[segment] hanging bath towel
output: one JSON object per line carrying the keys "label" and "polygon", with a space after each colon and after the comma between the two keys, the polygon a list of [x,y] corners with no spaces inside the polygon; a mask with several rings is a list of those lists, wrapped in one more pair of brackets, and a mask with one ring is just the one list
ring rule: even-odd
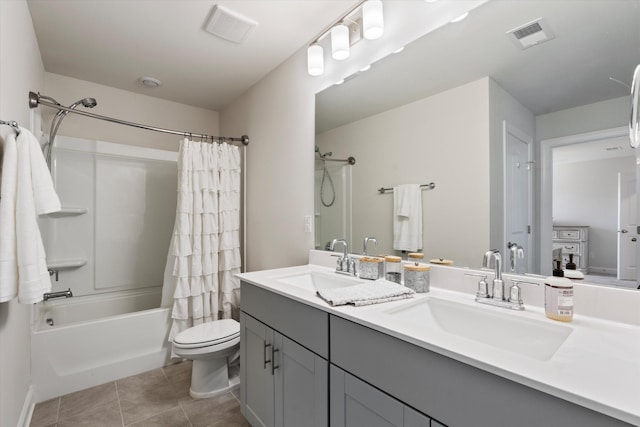
{"label": "hanging bath towel", "polygon": [[414,252],[422,249],[422,209],[421,190],[420,185],[416,184],[397,185],[393,190],[394,197],[393,230],[394,234],[393,243],[393,248],[396,250]]}
{"label": "hanging bath towel", "polygon": [[48,272],[44,247],[37,221],[37,215],[60,211],[61,207],[59,199],[54,189],[51,177],[38,142],[28,130],[21,128],[20,134],[16,139],[13,133],[8,133],[3,127],[1,135],[4,142],[4,153],[0,205],[0,232],[2,236],[0,247],[0,301],[8,301],[17,295],[20,303],[29,304],[42,301],[43,293],[51,291],[51,284]]}

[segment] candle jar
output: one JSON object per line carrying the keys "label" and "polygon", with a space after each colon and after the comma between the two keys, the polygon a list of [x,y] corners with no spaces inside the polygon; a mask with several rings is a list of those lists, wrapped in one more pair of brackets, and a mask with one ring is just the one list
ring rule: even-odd
{"label": "candle jar", "polygon": [[376,257],[361,257],[359,260],[359,277],[363,279],[373,280],[377,280],[384,277],[384,259]]}
{"label": "candle jar", "polygon": [[427,293],[430,289],[430,278],[429,273],[430,267],[426,265],[417,263],[404,265],[404,285],[418,293]]}

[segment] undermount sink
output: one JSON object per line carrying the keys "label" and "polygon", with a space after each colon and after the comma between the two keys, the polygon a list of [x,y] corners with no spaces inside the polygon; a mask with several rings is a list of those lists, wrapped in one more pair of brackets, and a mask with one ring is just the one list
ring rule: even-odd
{"label": "undermount sink", "polygon": [[518,313],[502,313],[486,307],[478,307],[438,298],[427,298],[386,312],[399,320],[424,325],[431,324],[450,334],[537,359],[542,361],[550,359],[565,341],[572,331],[570,327],[558,324],[552,324],[528,318],[518,317]]}
{"label": "undermount sink", "polygon": [[326,273],[315,271],[310,271],[293,275],[278,278],[277,280],[281,282],[299,287],[315,292],[320,289],[342,288],[345,287],[352,286],[364,283],[362,280],[346,276],[342,276],[336,273]]}

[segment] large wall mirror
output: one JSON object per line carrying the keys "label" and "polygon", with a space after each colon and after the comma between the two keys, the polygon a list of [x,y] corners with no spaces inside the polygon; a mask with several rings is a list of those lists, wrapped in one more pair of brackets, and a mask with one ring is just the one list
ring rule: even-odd
{"label": "large wall mirror", "polygon": [[[316,247],[323,249],[330,238],[348,238],[353,252],[360,252],[365,237],[375,237],[378,243],[369,253],[399,253],[393,248],[394,191],[379,192],[379,188],[393,188],[402,184],[422,184],[422,251],[427,259],[449,259],[459,266],[480,267],[485,250],[499,248],[509,272],[511,252],[516,258],[515,272],[550,275],[553,249],[562,247],[563,257],[570,255],[591,282],[637,289],[637,240],[636,153],[629,147],[627,127],[630,111],[629,87],[635,67],[640,63],[640,0],[590,1],[490,1],[475,8],[464,21],[439,28],[384,59],[316,95],[316,200],[328,199],[328,182],[320,156],[330,152],[333,159],[357,158],[356,164],[348,166],[333,161],[327,173],[332,177],[338,200],[336,212],[316,209],[317,224],[324,219],[322,235],[316,233]],[[508,248],[509,242],[523,249],[524,258]]]}

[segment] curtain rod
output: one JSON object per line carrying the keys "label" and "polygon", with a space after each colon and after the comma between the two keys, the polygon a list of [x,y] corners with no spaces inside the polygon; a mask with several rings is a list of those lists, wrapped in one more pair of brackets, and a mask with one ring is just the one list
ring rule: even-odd
{"label": "curtain rod", "polygon": [[150,126],[91,113],[85,111],[73,109],[63,106],[55,102],[50,102],[42,98],[54,99],[29,91],[29,109],[37,108],[40,104],[60,110],[93,118],[110,122],[138,128],[148,130],[194,138],[199,138],[205,140],[211,139],[211,143],[217,140],[221,142],[240,142],[245,146],[249,144],[249,138],[247,134],[240,137],[221,137],[182,131],[178,131]]}

